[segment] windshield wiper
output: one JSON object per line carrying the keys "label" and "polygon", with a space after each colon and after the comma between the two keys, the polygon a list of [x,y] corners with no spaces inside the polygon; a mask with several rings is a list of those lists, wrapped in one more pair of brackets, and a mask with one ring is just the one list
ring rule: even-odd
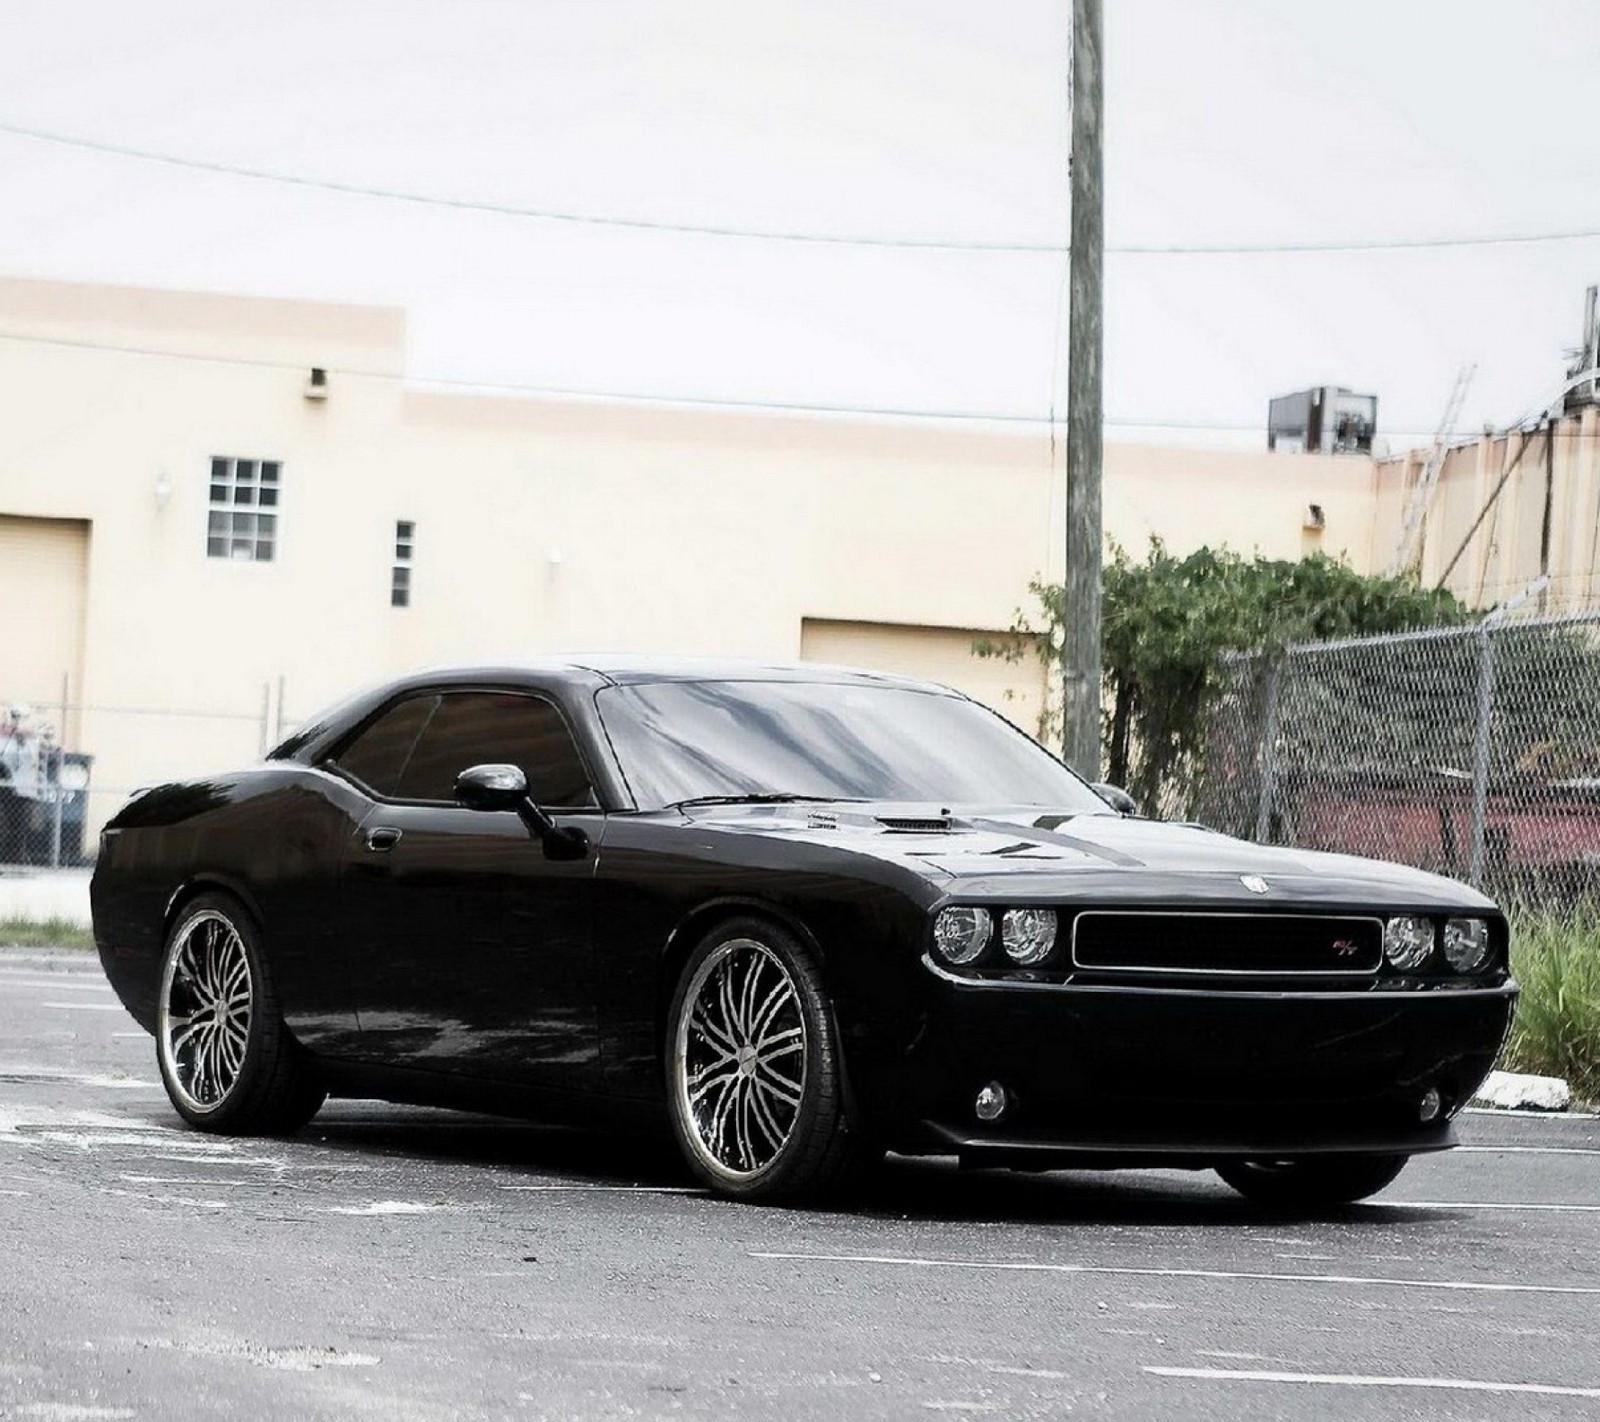
{"label": "windshield wiper", "polygon": [[732,804],[768,804],[801,802],[818,803],[866,803],[861,797],[842,797],[783,792],[767,793],[752,792],[740,794],[710,795],[689,798],[670,803],[666,808],[682,809],[687,807]]}

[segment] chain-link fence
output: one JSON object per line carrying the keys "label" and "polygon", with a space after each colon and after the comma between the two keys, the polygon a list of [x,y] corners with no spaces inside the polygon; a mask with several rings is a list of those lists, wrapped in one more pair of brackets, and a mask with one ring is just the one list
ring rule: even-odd
{"label": "chain-link fence", "polygon": [[286,730],[280,686],[276,697],[267,685],[258,706],[228,710],[117,706],[0,695],[0,866],[69,866],[87,863],[95,853],[100,828],[137,787],[248,765]]}
{"label": "chain-link fence", "polygon": [[1551,618],[1484,622],[1471,626],[1292,647],[1279,654],[1230,657],[1207,729],[1205,763],[1193,811],[1216,828],[1257,840],[1392,859],[1461,878],[1501,895],[1544,900],[1594,895],[1600,884],[1600,612]]}

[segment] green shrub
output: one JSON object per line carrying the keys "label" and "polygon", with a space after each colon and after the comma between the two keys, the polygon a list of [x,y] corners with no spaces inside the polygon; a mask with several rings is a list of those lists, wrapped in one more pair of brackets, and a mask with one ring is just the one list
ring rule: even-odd
{"label": "green shrub", "polygon": [[1600,914],[1592,910],[1562,915],[1547,910],[1519,912],[1512,917],[1512,966],[1522,990],[1516,1020],[1501,1062],[1506,1069],[1566,1078],[1579,1100],[1600,1103]]}

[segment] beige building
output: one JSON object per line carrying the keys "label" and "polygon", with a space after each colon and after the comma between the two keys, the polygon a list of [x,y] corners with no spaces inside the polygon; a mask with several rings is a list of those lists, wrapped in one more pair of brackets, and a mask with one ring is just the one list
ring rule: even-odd
{"label": "beige building", "polygon": [[1600,602],[1600,407],[1590,405],[1523,429],[1490,434],[1450,450],[1430,482],[1426,450],[1378,462],[1372,513],[1372,545],[1380,572],[1394,567],[1410,511],[1414,528],[1403,561],[1417,570],[1425,586],[1444,585],[1472,607],[1489,608],[1518,596],[1539,578],[1549,579],[1537,600],[1550,613],[1594,607]]}
{"label": "beige building", "polygon": [[[10,280],[0,287],[0,702],[31,704],[33,728],[63,722],[66,745],[94,756],[90,833],[132,785],[245,761],[310,710],[355,686],[419,664],[586,649],[825,659],[903,670],[961,686],[1029,726],[1041,706],[1038,668],[973,658],[973,637],[1007,629],[1033,577],[1060,578],[1064,479],[1059,447],[1043,427],[789,414],[425,390],[406,383],[404,313],[388,309]],[[1362,459],[1108,446],[1104,513],[1108,535],[1135,551],[1154,533],[1178,551],[1209,543],[1293,558],[1317,546],[1369,568],[1379,531],[1373,465]]]}

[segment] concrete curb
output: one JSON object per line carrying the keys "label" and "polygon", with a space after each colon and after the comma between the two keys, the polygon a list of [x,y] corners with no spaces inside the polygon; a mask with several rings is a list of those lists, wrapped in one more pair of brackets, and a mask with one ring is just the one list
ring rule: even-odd
{"label": "concrete curb", "polygon": [[1495,1071],[1489,1075],[1472,1100],[1472,1105],[1510,1110],[1529,1110],[1541,1112],[1565,1112],[1572,1105],[1572,1091],[1564,1079]]}

